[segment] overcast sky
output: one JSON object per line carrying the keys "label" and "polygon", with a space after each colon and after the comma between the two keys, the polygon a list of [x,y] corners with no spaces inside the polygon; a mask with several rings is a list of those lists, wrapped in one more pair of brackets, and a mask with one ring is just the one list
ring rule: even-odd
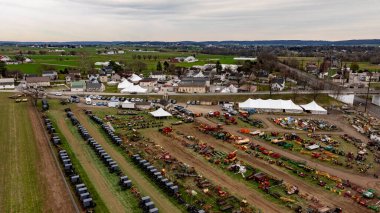
{"label": "overcast sky", "polygon": [[196,41],[215,40],[269,40],[278,39],[333,40],[380,38],[380,0],[0,0],[0,40],[23,41],[115,41],[128,40],[133,41],[152,40],[169,41],[192,40]]}

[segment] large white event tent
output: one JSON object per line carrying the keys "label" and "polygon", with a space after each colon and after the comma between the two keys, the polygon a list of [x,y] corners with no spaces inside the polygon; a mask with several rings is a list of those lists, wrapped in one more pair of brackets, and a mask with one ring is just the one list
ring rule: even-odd
{"label": "large white event tent", "polygon": [[143,88],[142,87],[138,85],[133,85],[133,84],[121,90],[121,93],[146,93],[147,91],[147,89]]}
{"label": "large white event tent", "polygon": [[140,87],[142,86],[136,85],[135,85],[127,80],[124,80],[124,81],[118,84],[118,89],[121,90],[121,93],[146,93],[147,91],[147,89]]}
{"label": "large white event tent", "polygon": [[134,84],[128,81],[129,80],[126,80],[122,81],[122,82],[118,84],[118,89],[123,89],[129,87],[131,85],[132,85]]}
{"label": "large white event tent", "polygon": [[160,108],[157,110],[149,113],[154,117],[157,118],[165,117],[169,117],[172,116],[170,113],[161,108]]}
{"label": "large white event tent", "polygon": [[271,112],[281,112],[298,113],[302,113],[303,109],[299,106],[295,104],[294,103],[293,101],[289,100],[280,100],[282,99],[277,100],[267,99],[269,100],[257,99],[250,99],[250,98],[244,102],[240,103],[239,104],[239,108],[245,110],[253,109]]}
{"label": "large white event tent", "polygon": [[132,82],[135,83],[137,83],[143,79],[139,76],[135,74],[131,74],[133,75],[128,79]]}
{"label": "large white event tent", "polygon": [[314,101],[311,102],[311,103],[303,105],[299,105],[306,111],[310,111],[312,115],[313,114],[327,114],[327,110],[322,107],[319,105]]}

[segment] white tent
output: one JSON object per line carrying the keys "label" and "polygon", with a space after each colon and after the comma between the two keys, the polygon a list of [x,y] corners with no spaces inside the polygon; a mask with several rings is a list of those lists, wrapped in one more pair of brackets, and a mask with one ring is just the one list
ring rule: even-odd
{"label": "white tent", "polygon": [[123,89],[131,86],[132,85],[134,84],[128,81],[129,80],[126,80],[122,81],[122,82],[118,84],[118,89]]}
{"label": "white tent", "polygon": [[122,108],[129,109],[134,109],[135,107],[135,103],[131,102],[127,100],[125,100],[122,104]]}
{"label": "white tent", "polygon": [[130,85],[129,86],[122,89],[121,92],[122,93],[146,93],[147,91],[147,89],[143,88],[142,87],[138,85],[132,85],[134,84]]}
{"label": "white tent", "polygon": [[238,92],[238,88],[237,88],[233,85],[232,84],[228,87],[225,87],[222,91],[221,89],[221,93],[237,93]]}
{"label": "white tent", "polygon": [[193,77],[197,78],[201,78],[205,77],[205,76],[201,70],[200,72],[193,76]]}
{"label": "white tent", "polygon": [[322,107],[319,105],[314,101],[311,102],[311,103],[304,105],[300,105],[305,111],[309,111],[313,114],[327,114],[327,110]]}
{"label": "white tent", "polygon": [[130,81],[136,83],[142,80],[143,79],[139,76],[135,74],[133,74],[129,79]]}
{"label": "white tent", "polygon": [[155,111],[149,113],[152,115],[152,116],[157,118],[158,117],[168,117],[172,116],[170,113],[161,108]]}
{"label": "white tent", "polygon": [[248,109],[255,109],[272,112],[283,112],[283,111],[291,113],[302,113],[303,109],[299,106],[293,103],[293,101],[289,100],[280,100],[282,99],[277,100],[267,99],[269,100],[257,99],[249,99],[244,102],[240,103],[239,104],[239,108],[247,110]]}
{"label": "white tent", "polygon": [[114,86],[118,84],[118,82],[114,81],[111,81],[107,82],[107,85],[112,86]]}
{"label": "white tent", "polygon": [[119,101],[112,101],[108,102],[107,106],[108,104],[108,107],[113,108],[115,108],[119,106]]}

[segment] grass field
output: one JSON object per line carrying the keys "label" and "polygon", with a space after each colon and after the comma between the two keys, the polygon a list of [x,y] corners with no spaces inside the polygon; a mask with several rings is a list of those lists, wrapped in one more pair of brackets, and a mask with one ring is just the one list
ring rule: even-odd
{"label": "grass field", "polygon": [[[95,167],[98,174],[102,181],[113,195],[127,212],[141,212],[141,209],[139,208],[137,199],[133,196],[131,192],[122,190],[118,184],[119,178],[117,175],[109,173],[107,168],[92,149],[86,143],[81,137],[77,130],[68,119],[65,119],[65,124],[76,141],[68,141],[62,134],[63,140],[62,145],[70,155],[77,172],[78,172],[90,191],[97,205],[95,209],[98,212],[114,212],[111,203],[107,202],[110,198],[104,199],[104,194],[100,188],[96,187],[92,180],[96,178],[90,175],[82,164],[85,162],[81,161],[85,158],[87,162],[86,163],[90,162]],[[65,106],[60,105],[58,101],[52,99],[50,102],[51,109],[48,113],[54,123],[58,123],[57,120],[65,118],[65,114],[63,110]],[[78,143],[74,146],[72,143]],[[59,126],[58,126],[58,128],[64,128]],[[77,155],[83,155],[80,157]]]}
{"label": "grass field", "polygon": [[[123,61],[127,63],[138,59],[133,59],[133,55],[151,55],[158,56],[158,60],[143,59],[139,60],[147,64],[147,69],[142,72],[147,76],[151,71],[155,71],[158,61],[162,62],[171,58],[178,57],[186,57],[195,54],[199,61],[194,63],[176,63],[175,66],[186,67],[190,67],[196,65],[203,65],[209,63],[214,63],[218,60],[223,64],[232,64],[236,63],[233,56],[198,54],[195,52],[179,52],[171,50],[164,50],[160,49],[160,52],[134,52],[128,51],[133,48],[124,49],[125,53],[118,55],[101,55],[97,54],[97,49],[92,47],[77,49],[73,51],[86,52],[92,63],[99,62],[103,62],[111,60],[118,61]],[[39,74],[44,70],[46,66],[52,67],[57,70],[63,70],[69,67],[77,67],[80,63],[80,58],[78,55],[72,56],[62,56],[57,53],[47,53],[44,55],[25,55],[33,60],[33,63],[26,64],[12,65],[7,66],[9,70],[18,70],[30,74],[34,73]],[[10,47],[8,48],[4,48],[0,51],[0,55],[4,54],[12,57],[17,54],[21,50],[25,52],[29,50],[33,50],[37,52],[42,49],[22,48],[17,49]],[[74,50],[72,49],[64,49],[68,52]]]}
{"label": "grass field", "polygon": [[82,166],[81,166],[79,161],[72,150],[65,137],[61,132],[57,126],[56,118],[55,117],[50,115],[51,120],[56,128],[56,130],[60,138],[62,143],[61,147],[66,150],[77,173],[81,178],[82,180],[86,185],[88,189],[91,194],[93,199],[96,204],[96,210],[100,212],[110,212],[110,210],[105,206],[104,202],[100,197],[98,193],[95,188],[91,182],[90,178],[85,171]]}
{"label": "grass field", "polygon": [[4,93],[0,93],[0,106],[2,110],[0,112],[0,139],[0,191],[0,212],[43,212],[43,201],[44,197],[42,188],[42,184],[39,180],[38,172],[36,165],[38,160],[37,149],[30,121],[28,116],[27,103],[20,103],[16,104],[13,100],[6,97],[10,94]]}

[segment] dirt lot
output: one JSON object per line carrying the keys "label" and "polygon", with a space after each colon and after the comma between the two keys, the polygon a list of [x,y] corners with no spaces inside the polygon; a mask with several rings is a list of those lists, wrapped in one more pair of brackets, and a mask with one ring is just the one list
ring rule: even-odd
{"label": "dirt lot", "polygon": [[217,185],[221,186],[225,188],[234,195],[240,198],[245,198],[251,204],[261,209],[265,212],[283,212],[284,210],[281,206],[276,205],[265,199],[257,192],[247,187],[244,183],[236,181],[221,171],[215,168],[212,168],[210,164],[203,159],[199,158],[193,153],[183,147],[180,143],[176,143],[169,138],[166,137],[157,131],[149,131],[149,134],[145,134],[150,138],[153,139],[157,144],[161,146],[173,156],[183,162],[192,166],[201,174],[206,178],[213,182]]}
{"label": "dirt lot", "polygon": [[[380,180],[372,177],[361,175],[354,174],[349,172],[342,171],[338,169],[334,168],[312,161],[289,152],[277,147],[272,146],[267,143],[261,141],[255,140],[254,142],[268,149],[278,153],[290,159],[298,161],[303,161],[319,170],[327,172],[331,174],[342,178],[349,179],[351,182],[364,187],[371,187],[380,192]],[[231,126],[223,126],[227,131],[232,132],[243,137],[247,136],[239,133],[238,132],[239,128]],[[212,125],[216,124],[202,117],[196,119],[202,123],[206,123]]]}
{"label": "dirt lot", "polygon": [[[250,164],[275,177],[279,177],[289,184],[295,185],[299,187],[301,193],[307,193],[314,196],[316,198],[322,202],[320,203],[330,206],[338,206],[344,209],[350,209],[350,212],[362,212],[363,208],[351,201],[342,197],[339,197],[322,189],[305,182],[300,179],[293,176],[282,170],[278,167],[263,161],[257,159],[250,156],[246,153],[242,151],[238,151],[238,159],[241,159]],[[185,126],[178,126],[174,130],[178,130],[186,135],[194,135],[202,141],[207,143],[211,145],[217,149],[228,153],[236,150],[236,147],[230,144],[219,141],[208,135],[202,134],[193,127]]]}
{"label": "dirt lot", "polygon": [[138,188],[144,195],[149,195],[152,199],[157,207],[159,208],[161,212],[167,212],[174,213],[181,211],[172,203],[160,192],[154,187],[150,181],[143,177],[139,175],[140,172],[128,162],[126,160],[124,156],[117,151],[106,141],[104,137],[99,131],[96,126],[90,123],[88,119],[81,109],[75,108],[73,110],[76,116],[82,125],[88,130],[90,135],[94,138],[115,161],[117,161],[120,167],[124,173],[128,175],[128,176]]}
{"label": "dirt lot", "polygon": [[28,109],[29,118],[30,118],[35,138],[36,138],[36,145],[38,148],[38,153],[40,157],[38,161],[37,169],[41,178],[43,183],[43,187],[47,196],[44,205],[45,212],[74,212],[78,210],[78,208],[74,208],[74,205],[76,205],[75,200],[71,197],[70,193],[70,189],[64,184],[64,180],[59,171],[59,167],[56,163],[49,147],[50,142],[45,134],[44,128],[41,124],[39,116],[34,108],[30,102]]}

